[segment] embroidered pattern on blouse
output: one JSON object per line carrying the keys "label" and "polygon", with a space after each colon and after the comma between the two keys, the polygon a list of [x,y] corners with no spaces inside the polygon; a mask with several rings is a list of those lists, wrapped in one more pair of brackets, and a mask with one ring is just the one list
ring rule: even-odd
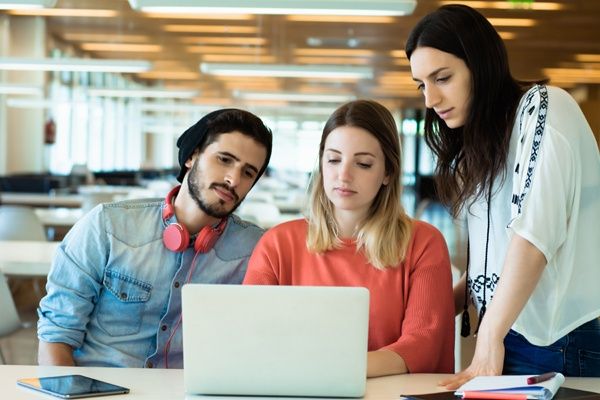
{"label": "embroidered pattern on blouse", "polygon": [[[520,214],[523,200],[530,188],[532,179],[538,156],[546,122],[546,118],[548,106],[548,95],[546,86],[538,85],[537,89],[530,92],[526,99],[526,104],[522,110],[519,129],[522,133],[522,116],[526,109],[531,116],[536,106],[529,108],[531,102],[534,94],[539,90],[540,99],[539,110],[531,151],[525,182],[522,192],[519,196],[516,204],[518,208],[518,214]],[[521,140],[523,140],[523,132],[521,135]]]}
{"label": "embroidered pattern on blouse", "polygon": [[472,299],[473,303],[478,304],[482,304],[484,299],[483,298],[483,293],[484,281],[489,294],[489,299],[486,300],[488,304],[492,299],[499,280],[499,275],[495,273],[492,273],[491,276],[487,277],[483,274],[479,274],[473,279],[470,277],[468,277],[467,282]]}

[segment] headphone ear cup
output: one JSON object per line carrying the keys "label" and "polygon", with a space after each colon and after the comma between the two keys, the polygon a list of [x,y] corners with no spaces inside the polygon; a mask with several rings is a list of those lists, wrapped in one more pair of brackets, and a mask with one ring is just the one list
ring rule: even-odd
{"label": "headphone ear cup", "polygon": [[210,226],[204,226],[199,233],[194,243],[194,248],[196,252],[205,253],[211,250],[214,245],[220,236],[221,232],[219,230],[215,229]]}
{"label": "headphone ear cup", "polygon": [[185,250],[189,245],[190,237],[189,232],[181,225],[177,223],[173,223],[168,225],[163,232],[163,242],[166,248],[172,251],[177,252],[181,252]]}

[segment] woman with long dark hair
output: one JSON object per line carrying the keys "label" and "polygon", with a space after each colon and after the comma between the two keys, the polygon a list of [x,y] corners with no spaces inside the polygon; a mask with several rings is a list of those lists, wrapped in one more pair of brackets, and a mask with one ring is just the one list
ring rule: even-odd
{"label": "woman with long dark hair", "polygon": [[454,388],[476,375],[531,374],[555,371],[571,376],[600,376],[600,297],[598,293],[600,249],[597,242],[600,213],[600,156],[592,132],[576,102],[564,91],[555,87],[517,81],[511,76],[506,49],[500,37],[483,15],[468,6],[447,5],[424,17],[410,33],[406,46],[413,77],[426,100],[425,140],[437,157],[436,185],[439,196],[455,216],[466,215],[469,236],[467,271],[454,289],[456,313],[463,312],[463,335],[469,335],[468,304],[473,302],[480,316],[473,329],[478,333],[474,357],[468,369],[441,383]]}

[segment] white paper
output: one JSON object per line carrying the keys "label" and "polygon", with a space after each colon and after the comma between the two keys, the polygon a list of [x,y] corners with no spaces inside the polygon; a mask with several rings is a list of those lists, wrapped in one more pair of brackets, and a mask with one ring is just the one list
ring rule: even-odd
{"label": "white paper", "polygon": [[530,395],[536,397],[548,397],[543,394],[549,391],[552,398],[566,379],[561,373],[557,373],[552,379],[542,382],[530,385],[527,384],[527,379],[535,375],[492,376],[479,376],[474,378],[463,385],[454,393],[460,397],[466,391],[483,391]]}

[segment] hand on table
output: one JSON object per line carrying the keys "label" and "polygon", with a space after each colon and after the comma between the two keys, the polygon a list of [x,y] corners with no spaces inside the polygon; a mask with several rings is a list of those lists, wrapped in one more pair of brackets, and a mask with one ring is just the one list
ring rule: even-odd
{"label": "hand on table", "polygon": [[439,386],[444,386],[449,390],[454,390],[476,376],[490,376],[502,374],[505,351],[502,341],[495,343],[487,340],[480,336],[477,341],[474,357],[469,367],[447,379],[439,382]]}

